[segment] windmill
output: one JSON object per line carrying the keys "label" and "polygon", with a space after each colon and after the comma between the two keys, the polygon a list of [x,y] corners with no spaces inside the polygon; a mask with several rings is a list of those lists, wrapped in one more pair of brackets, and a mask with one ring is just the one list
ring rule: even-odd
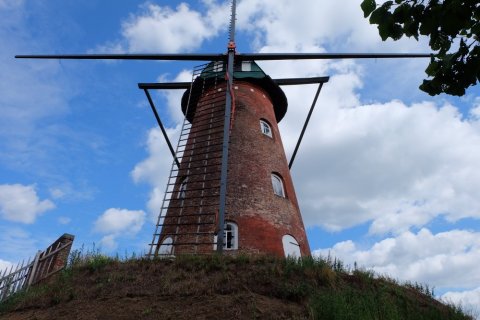
{"label": "windmill", "polygon": [[[292,166],[321,89],[328,77],[272,79],[254,62],[264,60],[295,60],[361,58],[408,58],[429,57],[429,54],[400,54],[276,53],[236,53],[235,37],[236,1],[232,0],[229,36],[226,53],[212,54],[99,54],[45,55],[17,55],[16,58],[55,59],[110,59],[133,60],[186,60],[207,62],[193,70],[192,81],[187,83],[139,83],[138,87],[144,91],[171,153],[173,160],[163,202],[150,246],[150,256],[190,253],[231,252],[260,253],[300,256],[311,254],[289,170]],[[287,110],[287,99],[280,86],[318,84],[317,90],[291,159],[287,162],[277,124],[281,121]],[[154,89],[168,89],[185,90],[181,103],[182,110],[185,116],[177,146],[175,150],[166,132],[149,91]]]}

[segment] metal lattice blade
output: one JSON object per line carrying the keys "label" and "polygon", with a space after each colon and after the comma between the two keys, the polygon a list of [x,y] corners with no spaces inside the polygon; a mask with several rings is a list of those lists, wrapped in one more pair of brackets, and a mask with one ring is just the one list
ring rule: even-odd
{"label": "metal lattice blade", "polygon": [[53,55],[16,55],[15,58],[20,59],[65,59],[96,60],[155,60],[176,61],[174,60],[183,61],[213,61],[226,60],[226,54],[216,54],[208,53],[206,54],[75,54]]}
{"label": "metal lattice blade", "polygon": [[360,59],[383,58],[427,58],[431,57],[431,54],[417,53],[254,53],[248,54],[240,54],[236,56],[241,60],[296,60],[319,59]]}

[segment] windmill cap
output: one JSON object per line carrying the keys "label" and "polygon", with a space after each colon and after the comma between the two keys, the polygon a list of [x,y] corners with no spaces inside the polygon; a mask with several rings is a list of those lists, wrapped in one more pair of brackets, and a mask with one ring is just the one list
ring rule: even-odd
{"label": "windmill cap", "polygon": [[[277,123],[281,121],[286,114],[288,103],[284,92],[274,80],[269,76],[253,61],[236,61],[234,68],[234,80],[239,80],[243,82],[248,82],[264,89],[269,96],[272,102]],[[191,95],[189,89],[184,92],[181,103],[182,107],[182,111],[185,115],[190,99],[190,104],[186,116],[189,121],[192,121],[195,113],[195,109],[203,91],[208,88],[225,81],[226,64],[222,61],[215,61],[210,63],[204,68],[199,76],[193,82]]]}

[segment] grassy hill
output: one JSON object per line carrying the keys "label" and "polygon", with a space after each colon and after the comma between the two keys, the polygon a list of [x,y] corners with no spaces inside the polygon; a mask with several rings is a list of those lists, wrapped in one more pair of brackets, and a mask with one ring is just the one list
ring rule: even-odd
{"label": "grassy hill", "polygon": [[375,276],[372,272],[359,270],[348,271],[337,261],[307,258],[300,261],[288,260],[269,257],[230,256],[184,256],[171,260],[121,259],[109,258],[98,254],[81,256],[73,254],[71,266],[46,283],[37,286],[24,293],[18,294],[0,306],[0,319],[251,319],[416,319],[473,319],[453,306],[442,304],[433,298],[433,293],[426,286],[407,284],[401,285],[389,278]]}

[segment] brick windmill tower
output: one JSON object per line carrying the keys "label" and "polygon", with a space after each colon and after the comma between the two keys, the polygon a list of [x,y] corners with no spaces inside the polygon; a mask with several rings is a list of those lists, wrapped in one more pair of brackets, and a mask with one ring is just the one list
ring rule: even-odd
{"label": "brick windmill tower", "polygon": [[[296,53],[242,54],[236,53],[235,32],[236,1],[233,0],[227,54],[82,54],[60,55],[17,55],[16,58],[53,59],[110,59],[133,60],[182,60],[203,61],[207,63],[194,69],[191,83],[140,83],[138,87],[144,91],[174,159],[150,248],[149,255],[203,254],[215,252],[246,253],[257,253],[297,257],[309,255],[310,251],[290,173],[291,167],[323,83],[328,82],[328,77],[281,79],[271,79],[254,61],[265,60],[334,59],[355,58],[401,58],[430,57],[426,54]],[[309,84],[314,83],[319,86],[291,159],[287,162],[278,127],[287,110],[287,100],[280,86]],[[176,150],[172,146],[150,94],[151,89],[180,89],[185,91],[180,106],[185,116]]]}
{"label": "brick windmill tower", "polygon": [[[165,198],[153,238],[151,255],[166,255],[186,253],[205,253],[224,250],[230,252],[273,254],[279,256],[299,256],[309,255],[310,251],[281,138],[277,124],[281,121],[287,111],[287,99],[276,81],[267,76],[254,61],[242,61],[233,65],[233,81],[229,82],[225,74],[229,70],[223,61],[215,61],[198,68],[195,79],[183,95],[182,104],[185,120],[175,155],[179,164],[173,163]],[[226,186],[222,191],[222,165],[226,166]],[[230,105],[230,115],[226,113],[225,105]],[[224,156],[226,142],[228,154]],[[142,88],[150,86],[143,83]],[[328,78],[321,78],[322,83]]]}

